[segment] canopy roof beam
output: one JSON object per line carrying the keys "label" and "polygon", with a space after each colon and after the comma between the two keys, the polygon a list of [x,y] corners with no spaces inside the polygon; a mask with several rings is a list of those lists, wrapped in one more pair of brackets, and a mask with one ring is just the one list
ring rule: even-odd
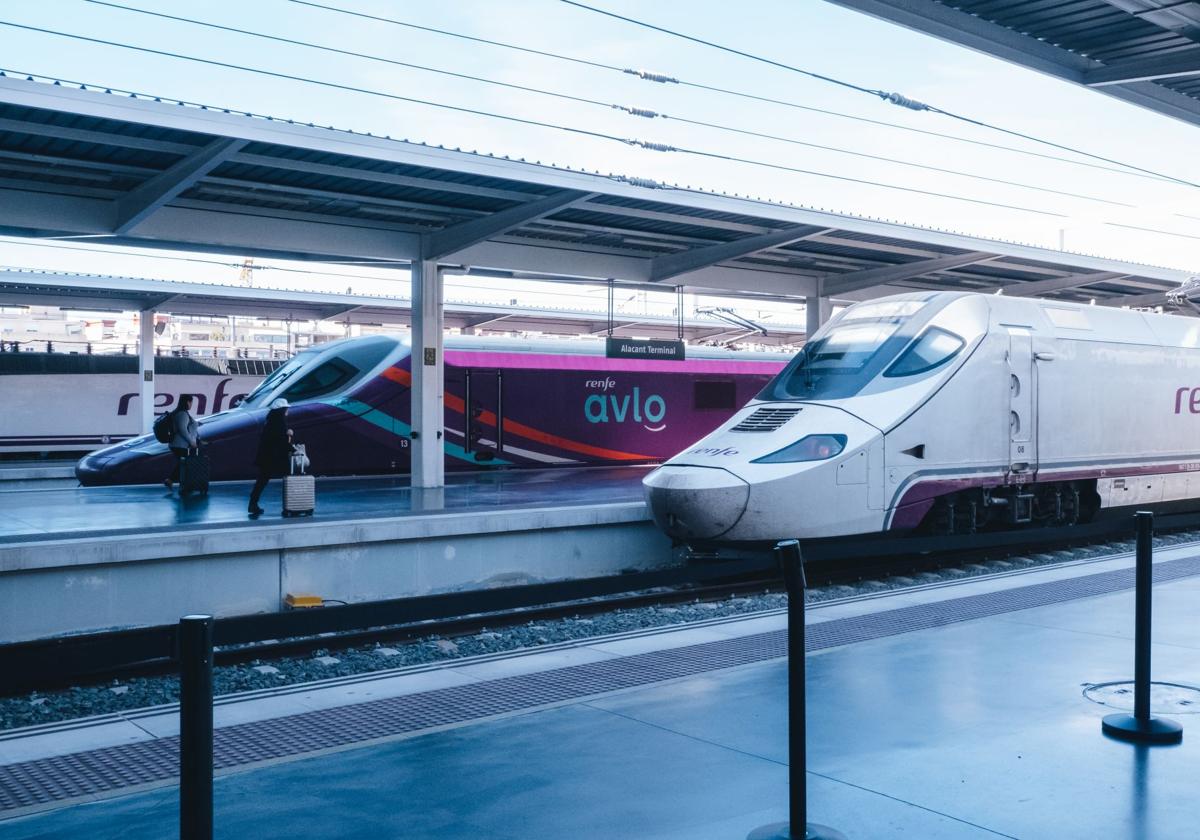
{"label": "canopy roof beam", "polygon": [[341,316],[350,314],[362,308],[356,305],[347,305],[345,306],[337,306],[323,309],[318,311],[316,320],[332,320]]}
{"label": "canopy roof beam", "polygon": [[649,282],[656,283],[731,260],[747,257],[760,252],[830,233],[835,229],[828,228],[794,227],[768,233],[744,237],[731,241],[653,258],[650,265]]}
{"label": "canopy roof beam", "polygon": [[1116,296],[1097,301],[1098,304],[1109,306],[1138,308],[1159,306],[1167,304],[1167,290],[1135,296]]}
{"label": "canopy roof beam", "polygon": [[1157,56],[1137,60],[1120,62],[1106,67],[1085,72],[1083,79],[1085,84],[1091,87],[1126,84],[1132,82],[1151,81],[1200,75],[1200,45],[1197,49],[1173,55]]}
{"label": "canopy roof beam", "polygon": [[832,275],[825,278],[822,293],[827,296],[834,296],[920,277],[935,272],[948,270],[997,259],[999,255],[986,252],[969,252],[967,253],[905,263],[897,265],[877,267],[840,275]]}
{"label": "canopy roof beam", "polygon": [[249,141],[225,138],[213,141],[142,184],[116,201],[116,216],[113,232],[121,236],[131,231],[159,209],[177,197],[218,166],[229,159],[247,145]]}
{"label": "canopy roof beam", "polygon": [[1130,275],[1117,272],[1092,272],[1086,273],[1072,274],[1060,277],[1034,281],[1019,281],[1003,286],[1003,294],[1024,297],[1032,297],[1048,293],[1087,286],[1095,283],[1121,279]]}
{"label": "canopy roof beam", "polygon": [[458,224],[422,237],[422,256],[426,259],[440,259],[448,257],[474,245],[504,234],[525,224],[534,222],[565,208],[591,198],[597,194],[574,190],[561,190],[548,196],[530,201],[480,218]]}
{"label": "canopy roof beam", "polygon": [[405,187],[412,187],[445,193],[463,194],[509,201],[527,201],[530,193],[514,190],[493,188],[448,180],[402,175],[395,172],[335,165],[306,160],[247,153],[234,155],[235,162],[281,170],[291,171]]}

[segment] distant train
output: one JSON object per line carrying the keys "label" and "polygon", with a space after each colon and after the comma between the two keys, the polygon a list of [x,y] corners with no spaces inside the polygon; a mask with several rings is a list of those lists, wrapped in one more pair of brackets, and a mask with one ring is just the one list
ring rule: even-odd
{"label": "distant train", "polygon": [[[130,355],[56,353],[2,352],[0,360],[0,456],[29,457],[44,453],[80,453],[133,437],[140,433],[141,415],[137,357]],[[193,395],[193,412],[203,417],[238,405],[266,376],[285,362],[279,360],[230,359],[160,356],[155,358],[156,386],[155,411],[160,412],[175,406],[180,395]]]}
{"label": "distant train", "polygon": [[1060,302],[955,292],[904,294],[857,304],[837,314],[756,398],[698,443],[688,446],[643,480],[656,524],[677,540],[695,546],[833,537],[915,529],[934,534],[969,534],[981,529],[1083,523],[1102,513],[1136,508],[1200,510],[1200,319]]}
{"label": "distant train", "polygon": [[[458,338],[445,342],[445,452],[447,469],[655,463],[712,431],[755,394],[787,363],[780,356],[690,347],[687,361],[607,359],[589,345],[573,342],[523,341]],[[305,443],[316,475],[402,473],[410,470],[410,346],[395,337],[371,336],[331,342],[299,353],[228,410],[200,419],[200,438],[207,444],[215,480],[250,478],[254,473],[253,459],[267,404],[281,396],[290,402],[288,421],[297,442]],[[95,451],[79,461],[75,474],[85,486],[159,482],[171,468],[169,450],[151,436],[141,436]]]}

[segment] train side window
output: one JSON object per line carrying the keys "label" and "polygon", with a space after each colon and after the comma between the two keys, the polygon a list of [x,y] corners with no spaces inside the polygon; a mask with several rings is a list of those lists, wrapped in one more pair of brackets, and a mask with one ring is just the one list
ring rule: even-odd
{"label": "train side window", "polygon": [[338,358],[331,358],[310,372],[285,391],[283,396],[290,401],[297,401],[317,397],[335,390],[353,378],[358,372],[357,368]]}
{"label": "train side window", "polygon": [[903,352],[884,374],[885,377],[904,377],[926,372],[940,366],[951,359],[961,350],[965,343],[962,338],[945,330],[933,327],[926,331]]}
{"label": "train side window", "polygon": [[693,383],[694,408],[698,410],[713,409],[737,409],[736,384],[733,380],[698,380]]}

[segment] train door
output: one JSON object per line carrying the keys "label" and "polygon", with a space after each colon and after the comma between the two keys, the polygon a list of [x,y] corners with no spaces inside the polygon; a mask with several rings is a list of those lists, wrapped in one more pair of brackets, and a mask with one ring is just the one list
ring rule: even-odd
{"label": "train door", "polygon": [[1020,482],[1032,480],[1037,469],[1037,409],[1036,376],[1033,347],[1033,337],[1030,328],[1011,326],[1007,328],[1009,337],[1008,362],[1009,388],[1009,471],[1010,479]]}
{"label": "train door", "polygon": [[504,447],[503,420],[504,415],[503,392],[503,372],[495,369],[466,369],[464,379],[465,427],[465,450],[479,463],[486,463],[503,457]]}

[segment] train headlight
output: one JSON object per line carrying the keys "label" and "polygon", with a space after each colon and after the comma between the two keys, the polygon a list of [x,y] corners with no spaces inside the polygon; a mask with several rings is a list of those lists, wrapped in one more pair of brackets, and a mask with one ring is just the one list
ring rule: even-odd
{"label": "train headlight", "polygon": [[788,463],[823,460],[834,457],[842,452],[848,439],[845,435],[813,434],[772,453],[753,460],[752,463]]}

